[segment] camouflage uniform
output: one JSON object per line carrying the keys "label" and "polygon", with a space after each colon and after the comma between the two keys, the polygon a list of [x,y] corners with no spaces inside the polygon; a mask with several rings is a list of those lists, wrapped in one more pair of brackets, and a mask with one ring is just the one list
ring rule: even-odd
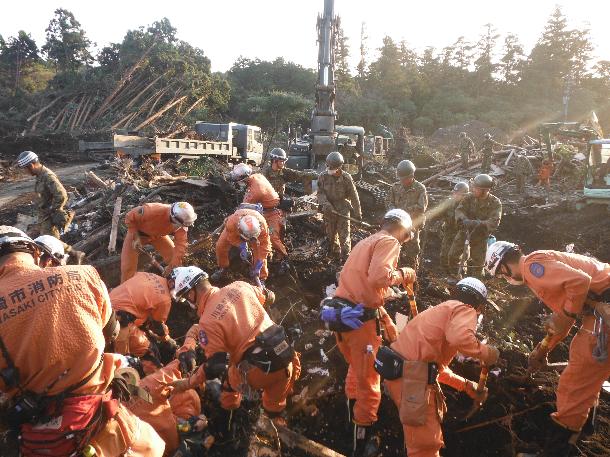
{"label": "camouflage uniform", "polygon": [[482,160],[481,173],[489,173],[491,169],[492,160],[493,154],[493,147],[496,143],[493,139],[489,138],[484,138],[482,145]]}
{"label": "camouflage uniform", "polygon": [[466,137],[460,139],[459,151],[462,161],[462,166],[467,169],[469,162],[469,157],[474,154],[475,150],[474,142],[470,138],[466,136]]}
{"label": "camouflage uniform", "polygon": [[516,189],[519,194],[523,194],[525,191],[526,182],[528,177],[534,173],[534,170],[527,156],[523,154],[519,154],[515,159],[514,171],[516,178]]}
{"label": "camouflage uniform", "polygon": [[449,267],[451,272],[458,272],[460,257],[464,250],[464,244],[468,230],[460,223],[466,219],[482,221],[484,223],[478,226],[471,232],[470,241],[470,256],[468,262],[468,276],[474,276],[481,277],[482,275],[488,236],[499,226],[502,214],[502,205],[500,200],[492,194],[483,199],[477,198],[471,193],[466,195],[456,208],[455,213],[455,219],[458,224],[459,228],[449,251]]}
{"label": "camouflage uniform", "polygon": [[284,167],[283,169],[277,170],[273,170],[272,165],[268,164],[263,167],[261,172],[268,180],[281,198],[285,192],[286,183],[304,180],[311,180],[317,178],[317,174],[313,171],[307,172],[292,169]]}
{"label": "camouflage uniform", "polygon": [[329,250],[331,255],[336,256],[340,255],[342,259],[346,259],[351,250],[350,227],[350,221],[336,215],[332,214],[331,209],[341,214],[354,217],[360,219],[362,216],[359,198],[353,179],[350,174],[344,171],[338,176],[329,175],[326,170],[318,176],[318,202],[324,217],[325,227],[326,232],[329,242]]}
{"label": "camouflage uniform", "polygon": [[449,270],[449,252],[452,244],[457,234],[459,228],[455,218],[455,211],[460,201],[453,198],[447,201],[447,207],[441,216],[443,223],[443,236],[440,254],[440,265],[443,270]]}
{"label": "camouflage uniform", "polygon": [[401,182],[394,183],[389,193],[387,203],[388,209],[400,208],[409,213],[413,220],[414,228],[413,232],[414,236],[410,241],[403,245],[402,251],[407,265],[415,269],[418,268],[420,248],[420,229],[424,227],[425,223],[425,218],[424,214],[428,205],[428,198],[426,188],[423,184],[415,180],[408,188]]}
{"label": "camouflage uniform", "polygon": [[[38,223],[40,235],[46,234],[51,235],[59,239],[61,231],[72,221],[73,213],[67,211],[64,207],[68,199],[67,194],[65,189],[54,172],[43,166],[40,172],[36,177],[35,186],[35,191],[38,195],[39,199],[38,204]],[[67,251],[71,249],[66,245]]]}

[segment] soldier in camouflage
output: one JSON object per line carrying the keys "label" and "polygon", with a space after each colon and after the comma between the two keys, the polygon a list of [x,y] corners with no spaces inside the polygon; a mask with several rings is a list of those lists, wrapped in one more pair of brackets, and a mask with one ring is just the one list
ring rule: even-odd
{"label": "soldier in camouflage", "polygon": [[515,175],[516,179],[516,189],[518,194],[524,194],[526,186],[527,178],[535,173],[532,165],[524,152],[517,152],[515,157],[514,170]]}
{"label": "soldier in camouflage", "polygon": [[462,165],[464,168],[468,168],[469,162],[469,157],[474,154],[475,150],[474,142],[467,136],[466,132],[461,132],[460,135],[459,153],[462,161]]}
{"label": "soldier in camouflage", "polygon": [[346,260],[351,250],[350,221],[333,213],[335,213],[360,219],[362,216],[359,198],[353,179],[349,173],[343,171],[342,166],[344,162],[343,156],[338,152],[331,152],[326,159],[327,169],[321,173],[318,179],[318,189],[317,193],[319,207],[324,217],[325,229],[329,243],[329,256]]}
{"label": "soldier in camouflage", "polygon": [[482,151],[482,162],[481,173],[489,173],[491,169],[492,160],[493,156],[493,146],[503,146],[502,144],[497,142],[493,140],[491,133],[487,132],[489,133],[485,133],[481,151]]}
{"label": "soldier in camouflage", "polygon": [[455,218],[455,211],[457,207],[469,191],[468,183],[464,182],[460,182],[455,185],[451,196],[445,203],[444,210],[440,217],[443,222],[443,235],[440,256],[440,260],[441,270],[445,273],[451,273],[449,267],[449,252],[452,244],[457,234],[459,228]]}
{"label": "soldier in camouflage", "polygon": [[[24,151],[18,156],[17,163],[20,168],[25,168],[31,176],[35,176],[35,191],[38,196],[37,208],[38,216],[38,229],[40,235],[51,235],[60,240],[60,234],[70,223],[73,217],[73,213],[65,208],[68,199],[67,194],[65,189],[54,172],[41,164],[37,155],[31,151]],[[73,250],[70,246],[64,243],[66,253],[78,263],[82,261],[84,254],[80,251]]]}
{"label": "soldier in camouflage", "polygon": [[399,181],[394,184],[390,190],[386,205],[388,209],[401,209],[407,212],[411,216],[413,223],[413,236],[410,241],[404,244],[402,251],[403,257],[408,266],[417,270],[419,265],[420,241],[420,231],[425,225],[425,214],[428,204],[428,198],[425,186],[414,178],[414,174],[416,169],[415,165],[409,160],[403,160],[397,165],[396,174]]}
{"label": "soldier in camouflage", "polygon": [[313,171],[300,171],[284,167],[287,160],[287,153],[281,148],[275,148],[269,153],[270,162],[264,166],[261,173],[266,177],[280,197],[282,199],[285,192],[286,183],[300,181],[306,182],[317,178],[317,174]]}
{"label": "soldier in camouflage", "polygon": [[455,210],[455,219],[459,228],[449,251],[449,266],[451,273],[458,273],[460,258],[464,252],[465,241],[469,237],[470,254],[468,262],[468,276],[482,277],[483,268],[489,235],[499,226],[502,214],[502,205],[499,199],[490,193],[494,181],[489,175],[479,174],[473,179],[472,184],[473,191],[464,197]]}

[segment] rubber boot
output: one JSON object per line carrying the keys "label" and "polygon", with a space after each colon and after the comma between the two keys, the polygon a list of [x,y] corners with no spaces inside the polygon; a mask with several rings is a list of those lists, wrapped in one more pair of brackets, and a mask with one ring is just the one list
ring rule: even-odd
{"label": "rubber boot", "polygon": [[373,430],[373,426],[362,426],[354,423],[353,448],[352,457],[373,457],[379,454],[380,444],[380,438]]}
{"label": "rubber boot", "polygon": [[541,457],[567,457],[571,455],[575,448],[571,442],[571,440],[576,433],[568,429],[551,419],[550,422],[550,428],[546,438],[544,449]]}

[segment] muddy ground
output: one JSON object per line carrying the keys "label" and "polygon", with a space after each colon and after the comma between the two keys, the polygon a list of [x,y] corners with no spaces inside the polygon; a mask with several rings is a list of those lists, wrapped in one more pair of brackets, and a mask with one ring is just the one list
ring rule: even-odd
{"label": "muddy ground", "polygon": [[[463,420],[472,402],[463,394],[444,388],[449,410],[443,426],[446,447],[441,454],[445,456],[514,456],[520,452],[535,453],[542,448],[548,424],[547,414],[553,410],[554,392],[558,375],[550,372],[529,380],[525,375],[526,354],[544,335],[540,322],[545,309],[528,291],[490,280],[491,297],[503,306],[502,314],[487,316],[480,330],[481,336],[502,349],[500,372],[489,380],[490,398],[479,413],[467,421]],[[339,266],[324,258],[325,247],[319,219],[296,219],[288,225],[287,239],[293,269],[288,276],[277,276],[272,265],[268,287],[275,291],[277,299],[272,312],[273,318],[296,334],[301,334],[294,345],[302,355],[303,371],[295,390],[297,401],[291,401],[288,411],[290,428],[343,454],[349,455],[351,432],[348,427],[342,383],[347,368],[332,336],[320,331],[317,309],[326,287],[334,282]],[[496,237],[518,242],[526,252],[537,249],[562,249],[574,242],[574,252],[591,254],[607,262],[610,258],[607,232],[609,219],[606,208],[590,206],[576,212],[567,192],[556,197],[557,207],[536,209],[530,206],[540,202],[538,197],[523,201],[513,195],[509,185],[498,195],[507,202],[504,217]],[[438,223],[427,224],[417,297],[420,311],[445,299],[448,293],[446,282],[437,269],[440,238]],[[31,204],[33,181],[29,180],[0,185],[0,224],[13,224],[17,213],[34,211]],[[384,394],[379,413],[379,429],[383,432],[382,456],[403,456],[402,431],[396,409]],[[597,433],[586,435],[579,446],[584,456],[610,456],[610,396],[604,392],[599,408]],[[192,236],[196,238],[218,226],[231,211],[233,199],[213,186],[206,190],[205,202],[217,202],[201,214]],[[211,455],[246,455],[249,417],[242,407],[238,422],[243,427],[240,442],[213,448]],[[179,341],[196,317],[175,306],[168,322],[174,337]],[[57,164],[54,168],[68,185],[78,187],[84,170],[92,164]],[[191,257],[189,261],[210,272],[215,269],[213,242]],[[479,367],[471,361],[455,362],[452,368],[470,379],[477,380]],[[552,353],[551,361],[567,361],[568,345],[564,343]],[[514,413],[513,417],[469,430],[462,429]],[[390,313],[407,310],[404,303],[392,303],[387,306]],[[101,270],[112,288],[116,284],[111,271]],[[205,410],[213,419],[215,406],[207,401]],[[354,243],[368,234],[362,230],[355,230]],[[380,215],[380,208],[369,208],[364,214]],[[284,450],[284,455],[303,455],[298,451]],[[232,279],[241,278],[241,273],[236,269]],[[183,191],[183,199],[190,199],[189,192]],[[180,199],[181,194],[174,192],[173,198]],[[368,222],[379,222],[372,215]],[[191,201],[196,206],[201,202]]]}

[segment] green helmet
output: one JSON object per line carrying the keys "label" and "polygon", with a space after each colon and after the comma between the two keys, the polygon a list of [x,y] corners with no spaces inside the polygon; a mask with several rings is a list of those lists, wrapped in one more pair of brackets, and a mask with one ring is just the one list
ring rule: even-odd
{"label": "green helmet", "polygon": [[328,154],[326,158],[326,164],[328,168],[332,170],[340,168],[344,163],[344,159],[342,154],[340,153],[335,151]]}
{"label": "green helmet", "polygon": [[416,169],[415,165],[409,160],[404,160],[399,162],[397,166],[396,171],[397,178],[402,179],[402,178],[413,177]]}
{"label": "green helmet", "polygon": [[480,174],[476,176],[475,177],[472,182],[474,187],[485,189],[491,189],[493,186],[493,178],[487,174]]}
{"label": "green helmet", "polygon": [[469,192],[469,187],[468,183],[464,182],[460,182],[456,183],[453,189],[453,192],[463,194],[465,194]]}
{"label": "green helmet", "polygon": [[286,161],[287,159],[287,155],[284,149],[280,148],[275,148],[270,151],[270,152],[269,156],[271,160],[279,160]]}

